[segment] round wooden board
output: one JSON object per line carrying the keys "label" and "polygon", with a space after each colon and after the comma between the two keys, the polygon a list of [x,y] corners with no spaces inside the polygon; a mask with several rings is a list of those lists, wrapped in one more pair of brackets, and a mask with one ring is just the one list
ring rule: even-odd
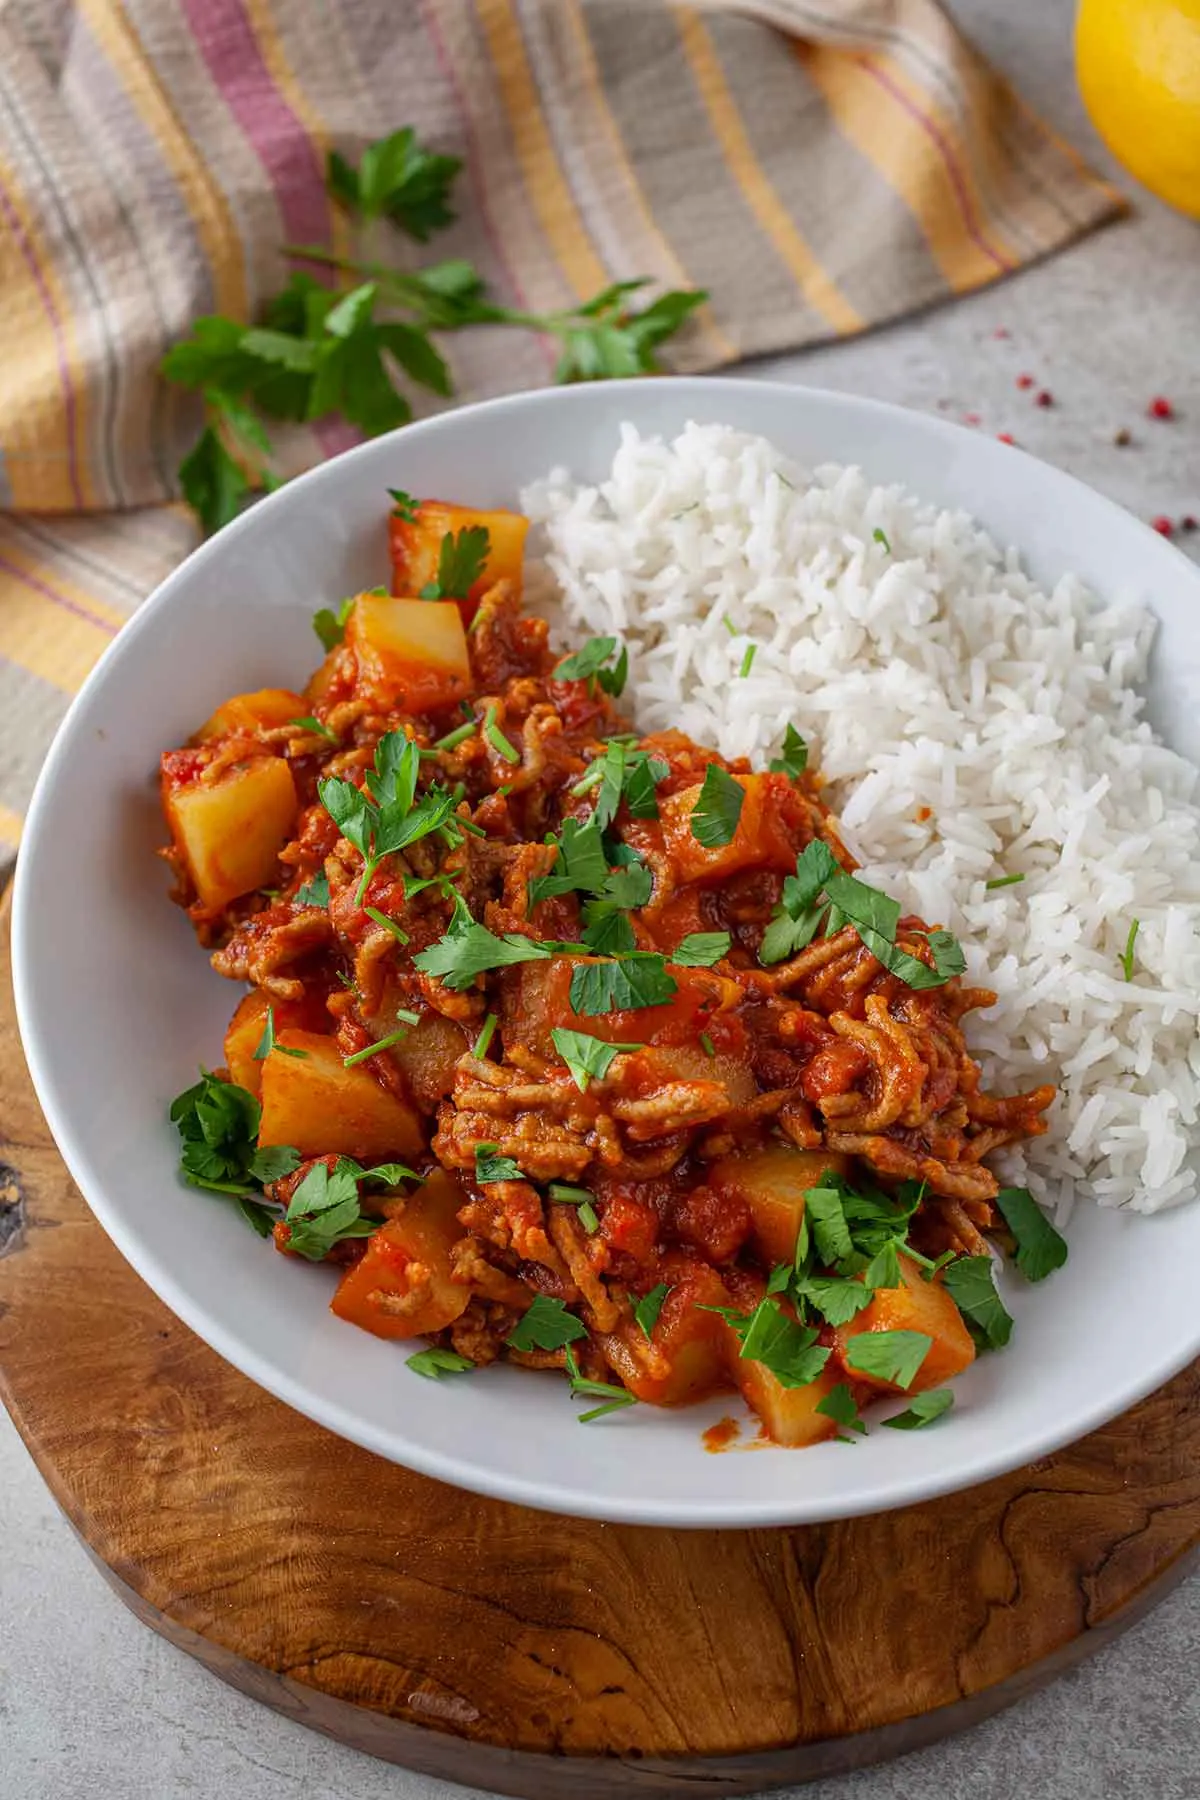
{"label": "round wooden board", "polygon": [[986,1486],[914,1509],[811,1529],[687,1533],[598,1525],[498,1504],[433,1483],[342,1442],[251,1385],[180,1324],[121,1259],[74,1190],[42,1119],[23,1063],[6,977],[0,990],[0,1392],[51,1490],[114,1588],[145,1621],[229,1682],[294,1718],[368,1752],[433,1774],[527,1798],[742,1793],[843,1770],[928,1743],[980,1719],[1075,1662],[1146,1609],[1193,1562],[1200,1537],[1200,1363],[1130,1413],[1067,1451]]}

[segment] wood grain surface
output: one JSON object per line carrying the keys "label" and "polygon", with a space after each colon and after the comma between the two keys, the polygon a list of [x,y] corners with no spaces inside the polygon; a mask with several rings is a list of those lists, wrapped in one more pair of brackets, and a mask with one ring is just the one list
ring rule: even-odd
{"label": "wood grain surface", "polygon": [[1120,1420],[1063,1453],[967,1493],[875,1518],[784,1531],[671,1533],[532,1513],[437,1485],[340,1441],[252,1385],[179,1324],[117,1254],[72,1186],[41,1117],[21,1056],[9,993],[6,922],[0,972],[0,1393],[58,1502],[116,1591],[145,1621],[231,1683],[301,1722],[401,1765],[526,1798],[743,1793],[846,1769],[927,1743],[982,1718],[1077,1660],[1145,1610],[1194,1560],[1200,1537],[1200,1363]]}

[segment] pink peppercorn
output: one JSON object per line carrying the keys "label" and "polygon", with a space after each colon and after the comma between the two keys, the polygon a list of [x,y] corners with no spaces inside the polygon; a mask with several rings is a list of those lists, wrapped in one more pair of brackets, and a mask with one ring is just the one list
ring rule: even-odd
{"label": "pink peppercorn", "polygon": [[1163,514],[1154,518],[1151,523],[1154,530],[1165,537],[1170,538],[1174,532],[1174,526],[1172,520]]}
{"label": "pink peppercorn", "polygon": [[977,426],[981,424],[981,415],[976,412],[968,412],[963,415],[963,422],[969,426]]}
{"label": "pink peppercorn", "polygon": [[1161,420],[1171,420],[1174,416],[1174,410],[1170,400],[1161,396],[1152,399],[1147,408],[1147,413],[1150,417]]}
{"label": "pink peppercorn", "polygon": [[1034,386],[1034,377],[1030,374],[1020,374],[1016,379],[1016,385],[1019,389],[1026,390]]}
{"label": "pink peppercorn", "polygon": [[998,441],[1010,445],[1015,445],[1015,439],[1011,433],[1003,432],[997,434]]}
{"label": "pink peppercorn", "polygon": [[1054,402],[1052,394],[1049,390],[1043,389],[1038,392],[1036,396],[1036,404],[1042,408],[1048,408],[1053,406]]}
{"label": "pink peppercorn", "polygon": [[1189,533],[1195,531],[1200,523],[1195,516],[1189,515],[1185,515],[1180,522],[1182,530]]}

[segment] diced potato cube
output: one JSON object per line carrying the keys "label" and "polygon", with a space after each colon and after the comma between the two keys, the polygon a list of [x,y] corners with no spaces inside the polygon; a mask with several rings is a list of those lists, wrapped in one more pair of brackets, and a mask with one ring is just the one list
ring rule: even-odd
{"label": "diced potato cube", "polygon": [[857,1369],[850,1371],[854,1380],[888,1392],[916,1392],[939,1387],[968,1367],[975,1357],[975,1345],[952,1298],[938,1278],[926,1281],[917,1265],[902,1254],[899,1259],[903,1286],[895,1289],[878,1289],[869,1305],[834,1333],[838,1356],[844,1359],[852,1340],[863,1333],[909,1330],[927,1335],[933,1342],[908,1390]]}
{"label": "diced potato cube", "polygon": [[231,768],[210,784],[200,780],[178,785],[164,780],[163,804],[168,823],[203,906],[218,909],[244,894],[274,882],[279,852],[290,838],[299,805],[290,768],[284,759],[266,754]]}
{"label": "diced potato cube", "polygon": [[820,1404],[845,1377],[832,1359],[812,1383],[789,1389],[763,1363],[739,1356],[740,1345],[732,1328],[726,1326],[731,1372],[745,1400],[761,1421],[767,1436],[780,1445],[788,1447],[804,1447],[836,1436],[840,1429],[835,1420],[817,1410]]}
{"label": "diced potato cube", "polygon": [[[346,1066],[333,1038],[302,1030],[277,1032],[276,1046],[262,1064],[260,1145],[292,1145],[305,1157],[330,1153],[344,1155],[366,1163],[409,1158],[424,1148],[424,1134],[418,1112],[377,1083],[366,1064]],[[300,1056],[284,1054],[288,1050],[303,1052]]]}
{"label": "diced potato cube", "polygon": [[672,1287],[665,1299],[649,1342],[636,1321],[625,1322],[612,1334],[597,1335],[600,1346],[626,1386],[643,1402],[659,1405],[687,1404],[728,1386],[729,1379],[722,1333],[724,1322],[701,1305],[728,1305],[728,1296],[716,1272],[697,1264],[694,1273]]}
{"label": "diced potato cube", "polygon": [[442,1330],[461,1316],[470,1300],[470,1287],[454,1282],[450,1248],[465,1235],[456,1215],[465,1197],[454,1177],[438,1169],[408,1201],[400,1217],[385,1222],[369,1240],[366,1253],[341,1279],[330,1308],[340,1318],[385,1339],[408,1339]]}
{"label": "diced potato cube", "polygon": [[748,1059],[719,1052],[711,1056],[698,1044],[679,1044],[665,1047],[655,1047],[655,1065],[662,1068],[670,1078],[689,1082],[716,1081],[725,1087],[731,1107],[745,1106],[758,1097],[759,1089]]}
{"label": "diced potato cube", "polygon": [[318,993],[301,1001],[274,1001],[260,990],[252,990],[239,1002],[226,1033],[224,1043],[224,1060],[232,1082],[261,1098],[263,1063],[254,1057],[264,1033],[268,1009],[272,1009],[277,1034],[289,1029],[318,1029],[329,1020],[322,996]]}
{"label": "diced potato cube", "polygon": [[740,1197],[750,1209],[752,1220],[751,1243],[766,1265],[792,1261],[803,1215],[805,1192],[819,1184],[824,1170],[846,1173],[850,1160],[843,1154],[821,1150],[802,1150],[783,1144],[770,1144],[754,1151],[725,1157],[715,1162],[707,1173],[707,1183],[719,1193]]}
{"label": "diced potato cube", "polygon": [[707,848],[691,834],[692,813],[700,796],[702,783],[663,797],[659,803],[664,845],[676,869],[678,881],[722,881],[734,873],[751,868],[766,868],[793,873],[801,842],[800,831],[787,824],[788,815],[795,812],[798,800],[787,777],[768,774],[735,775],[745,794],[736,830],[729,843]]}
{"label": "diced potato cube", "polygon": [[453,601],[436,602],[365,595],[358,598],[348,620],[345,641],[356,653],[360,682],[375,692],[386,705],[400,704],[413,713],[441,708],[465,696],[469,685],[470,665],[461,610]]}
{"label": "diced potato cube", "polygon": [[232,697],[221,705],[196,735],[196,742],[202,742],[235,733],[251,733],[284,725],[304,715],[307,709],[301,696],[289,690],[268,688]]}
{"label": "diced potato cube", "polygon": [[524,545],[529,523],[525,515],[502,509],[484,511],[435,500],[425,500],[417,507],[415,519],[410,522],[395,514],[388,520],[395,595],[415,596],[437,580],[442,542],[446,534],[477,526],[485,527],[489,535],[489,551],[479,579],[472,585],[468,598],[476,602],[487,589],[503,578],[512,581],[516,593],[520,594]]}

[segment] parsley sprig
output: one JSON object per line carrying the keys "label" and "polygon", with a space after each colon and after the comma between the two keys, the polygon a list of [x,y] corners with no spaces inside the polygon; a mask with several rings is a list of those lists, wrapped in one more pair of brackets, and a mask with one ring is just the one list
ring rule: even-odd
{"label": "parsley sprig", "polygon": [[463,527],[457,534],[446,532],[441,540],[437,578],[421,589],[418,597],[425,600],[467,600],[471,588],[481,577],[490,549],[490,535],[486,526]]}
{"label": "parsley sprig", "polygon": [[[597,689],[615,698],[621,695],[626,684],[629,662],[627,649],[612,635],[590,638],[578,651],[560,660],[552,671],[552,678],[557,681],[586,680],[592,693]],[[612,667],[607,667],[616,654],[616,660]]]}
{"label": "parsley sprig", "polygon": [[[557,340],[561,351],[556,377],[561,382],[653,373],[659,348],[707,297],[701,291],[673,291],[635,312],[633,296],[647,284],[642,279],[615,283],[581,306],[542,315],[504,307],[489,299],[482,276],[470,263],[454,258],[411,270],[336,256],[321,247],[287,247],[291,257],[355,283],[343,291],[324,286],[307,273],[295,273],[253,326],[219,314],[195,320],[191,335],[168,351],[161,366],[166,378],[203,396],[205,428],[179,469],[182,492],[208,532],[235,517],[253,487],[279,485],[266,420],[315,422],[335,414],[373,436],[411,418],[410,386],[449,396],[453,389],[451,373],[431,334],[486,324],[529,329]],[[356,166],[336,150],[328,159],[327,186],[336,201],[361,221],[387,219],[421,244],[453,221],[452,188],[461,160],[425,148],[407,126],[367,146]]]}
{"label": "parsley sprig", "polygon": [[392,1188],[407,1180],[419,1181],[417,1174],[399,1163],[365,1169],[352,1159],[343,1157],[330,1169],[325,1162],[315,1162],[296,1187],[284,1216],[289,1228],[288,1249],[312,1261],[323,1261],[336,1244],[348,1239],[371,1236],[382,1221],[362,1213],[359,1189],[363,1182],[374,1182]]}
{"label": "parsley sprig", "polygon": [[364,867],[356,898],[361,906],[371,880],[381,861],[445,826],[455,808],[454,796],[442,787],[432,784],[418,802],[415,796],[420,763],[420,748],[401,731],[386,733],[377,744],[373,768],[361,788],[338,776],[327,776],[318,783],[319,798],[345,838],[363,855]]}

